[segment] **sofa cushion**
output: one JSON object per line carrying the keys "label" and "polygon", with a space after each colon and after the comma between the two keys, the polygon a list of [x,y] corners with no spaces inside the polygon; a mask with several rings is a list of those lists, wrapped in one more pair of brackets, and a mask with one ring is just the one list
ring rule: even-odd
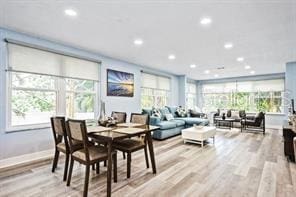
{"label": "sofa cushion", "polygon": [[185,121],[186,123],[186,125],[194,125],[192,124],[201,125],[207,125],[209,124],[209,120],[207,119],[198,118],[194,117],[195,118],[191,117],[186,117],[184,118],[176,118],[176,119]]}
{"label": "sofa cushion", "polygon": [[161,119],[157,117],[150,116],[149,123],[150,121],[150,125],[154,125],[154,126],[161,122]]}
{"label": "sofa cushion", "polygon": [[178,117],[177,116],[176,112],[178,107],[174,106],[175,107],[166,106],[166,108],[168,108],[171,114],[173,114],[174,117]]}
{"label": "sofa cushion", "polygon": [[173,119],[169,121],[174,122],[175,122],[178,128],[180,126],[184,126],[185,125],[185,121],[183,120]]}
{"label": "sofa cushion", "polygon": [[169,129],[177,127],[177,126],[176,122],[170,121],[162,121],[158,123],[157,124],[157,125],[161,131],[162,130]]}
{"label": "sofa cushion", "polygon": [[240,119],[240,115],[239,111],[235,110],[231,110],[231,118],[236,119]]}
{"label": "sofa cushion", "polygon": [[174,119],[174,116],[170,113],[166,114],[165,113],[165,118],[168,122],[169,121]]}
{"label": "sofa cushion", "polygon": [[162,108],[159,109],[159,110],[161,114],[161,119],[164,120],[165,120],[165,119],[166,114],[169,114],[171,112],[167,109],[169,108],[164,107]]}
{"label": "sofa cushion", "polygon": [[146,109],[148,108],[144,109],[146,108],[142,109],[142,114],[148,114],[150,117],[152,114],[152,109]]}

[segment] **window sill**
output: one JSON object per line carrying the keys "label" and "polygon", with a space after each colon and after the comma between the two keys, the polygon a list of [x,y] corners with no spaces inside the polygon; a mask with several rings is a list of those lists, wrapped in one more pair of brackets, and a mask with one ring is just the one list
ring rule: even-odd
{"label": "window sill", "polygon": [[[270,112],[266,112],[266,115],[272,115],[281,116],[285,116],[285,114],[283,113]],[[258,112],[246,112],[246,114],[255,114]]]}
{"label": "window sill", "polygon": [[49,123],[45,123],[45,124],[27,125],[24,125],[12,127],[6,129],[5,133],[9,133],[20,132],[34,130],[47,129],[51,127]]}

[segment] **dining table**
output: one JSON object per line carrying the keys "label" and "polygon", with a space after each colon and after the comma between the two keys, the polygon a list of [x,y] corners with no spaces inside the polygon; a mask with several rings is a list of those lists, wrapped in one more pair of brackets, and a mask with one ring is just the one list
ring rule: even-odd
{"label": "dining table", "polygon": [[[97,142],[102,143],[102,142],[107,145],[108,153],[107,177],[107,197],[111,196],[112,171],[112,152],[114,148],[112,147],[113,142],[127,138],[131,138],[132,137],[145,135],[146,137],[150,158],[152,169],[153,174],[156,174],[156,169],[155,156],[153,147],[152,132],[160,127],[149,125],[143,125],[135,123],[122,123],[112,127],[96,126],[87,126],[88,137]],[[115,171],[118,169],[114,169]]]}

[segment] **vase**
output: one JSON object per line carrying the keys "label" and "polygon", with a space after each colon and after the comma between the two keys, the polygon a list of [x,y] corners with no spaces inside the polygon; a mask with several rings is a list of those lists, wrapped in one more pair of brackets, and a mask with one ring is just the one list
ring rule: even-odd
{"label": "vase", "polygon": [[108,120],[106,116],[105,107],[105,102],[101,101],[100,104],[100,114],[98,120],[99,125],[103,126],[107,126],[106,125],[108,121]]}

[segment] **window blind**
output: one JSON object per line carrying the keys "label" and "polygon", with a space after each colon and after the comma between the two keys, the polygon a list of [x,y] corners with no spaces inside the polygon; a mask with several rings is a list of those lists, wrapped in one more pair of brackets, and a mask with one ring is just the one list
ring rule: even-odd
{"label": "window blind", "polygon": [[171,82],[170,78],[156,75],[146,73],[142,73],[142,87],[147,88],[156,89],[165,90],[169,91],[171,88]]}
{"label": "window blind", "polygon": [[32,73],[49,75],[62,77],[75,78],[98,81],[99,79],[99,63],[63,55],[50,52],[33,48],[10,43],[8,43],[8,62],[9,68],[8,70],[20,72],[25,72]]}
{"label": "window blind", "polygon": [[266,80],[254,81],[234,82],[223,83],[211,84],[204,84],[203,87],[203,93],[219,93],[240,92],[256,92],[260,91],[261,92],[280,91],[284,91],[284,79],[275,79],[273,80]]}

